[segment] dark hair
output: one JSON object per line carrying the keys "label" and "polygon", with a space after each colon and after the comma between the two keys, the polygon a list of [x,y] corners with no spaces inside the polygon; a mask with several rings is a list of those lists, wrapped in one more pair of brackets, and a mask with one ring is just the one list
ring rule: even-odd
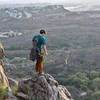
{"label": "dark hair", "polygon": [[41,29],[40,32],[40,34],[44,34],[42,33],[46,34],[45,30]]}

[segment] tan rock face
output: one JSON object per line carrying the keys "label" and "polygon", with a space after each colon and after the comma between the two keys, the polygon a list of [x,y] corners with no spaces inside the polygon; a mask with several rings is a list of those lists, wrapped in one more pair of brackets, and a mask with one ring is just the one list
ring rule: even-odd
{"label": "tan rock face", "polygon": [[0,84],[2,84],[6,89],[7,87],[10,92],[12,90],[10,89],[8,80],[5,74],[4,75],[4,71],[2,65],[0,65]]}
{"label": "tan rock face", "polygon": [[0,41],[0,60],[2,60],[4,56],[4,49]]}
{"label": "tan rock face", "polygon": [[58,83],[52,76],[48,74],[44,74],[43,76],[34,75],[34,77],[32,78],[23,80],[19,82],[18,89],[17,97],[18,97],[23,100],[29,100],[27,99],[32,100],[72,100],[71,94],[69,93],[67,89],[63,86],[58,84]]}
{"label": "tan rock face", "polygon": [[11,89],[10,89],[8,80],[4,72],[4,70],[2,64],[3,63],[2,60],[4,56],[4,50],[2,44],[0,42],[0,84],[2,84],[6,89],[7,87],[8,91],[11,91]]}

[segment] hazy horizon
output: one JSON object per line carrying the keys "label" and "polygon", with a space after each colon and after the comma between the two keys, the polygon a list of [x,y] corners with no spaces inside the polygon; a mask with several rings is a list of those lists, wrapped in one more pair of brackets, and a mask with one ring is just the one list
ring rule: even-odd
{"label": "hazy horizon", "polygon": [[45,0],[47,1],[41,0],[0,0],[0,4],[22,4],[35,3],[52,3],[57,4],[55,3],[60,4],[80,4],[93,5],[100,5],[100,0],[89,0],[83,1],[85,0]]}

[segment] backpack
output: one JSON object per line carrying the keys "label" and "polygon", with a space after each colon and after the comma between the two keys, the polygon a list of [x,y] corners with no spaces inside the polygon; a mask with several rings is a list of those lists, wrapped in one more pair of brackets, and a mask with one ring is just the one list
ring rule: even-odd
{"label": "backpack", "polygon": [[37,38],[32,42],[34,42],[34,46],[32,48],[30,52],[30,60],[34,61],[38,59],[40,55],[40,51],[37,44],[38,44],[38,38]]}

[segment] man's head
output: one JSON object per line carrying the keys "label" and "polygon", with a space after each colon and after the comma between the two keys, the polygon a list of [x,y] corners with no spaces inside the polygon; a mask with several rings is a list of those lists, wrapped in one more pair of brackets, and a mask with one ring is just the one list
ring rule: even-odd
{"label": "man's head", "polygon": [[41,29],[40,32],[41,35],[45,36],[46,34],[45,30]]}

